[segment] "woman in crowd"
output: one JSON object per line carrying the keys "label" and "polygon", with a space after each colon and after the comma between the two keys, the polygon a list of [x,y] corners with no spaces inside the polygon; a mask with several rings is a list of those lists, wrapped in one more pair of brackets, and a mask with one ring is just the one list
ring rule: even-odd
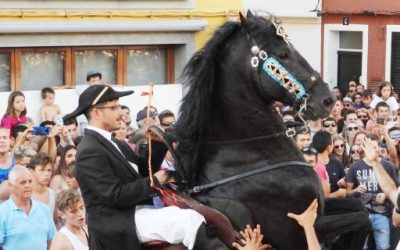
{"label": "woman in crowd", "polygon": [[348,162],[348,156],[346,148],[346,144],[344,138],[340,135],[336,135],[332,137],[334,147],[332,152],[331,157],[340,161],[341,163],[342,161],[343,166],[348,167],[349,163]]}
{"label": "woman in crowd", "polygon": [[355,134],[352,142],[351,145],[362,145],[365,140],[366,136],[367,135],[365,131],[360,131],[362,130],[358,131],[357,130],[356,134]]}
{"label": "woman in crowd", "polygon": [[76,147],[72,145],[67,145],[61,155],[58,167],[56,170],[56,174],[53,176],[50,184],[50,188],[57,192],[62,189],[67,189],[68,187],[66,181],[62,176],[61,173],[63,168],[66,168],[66,166],[75,161],[76,149]]}

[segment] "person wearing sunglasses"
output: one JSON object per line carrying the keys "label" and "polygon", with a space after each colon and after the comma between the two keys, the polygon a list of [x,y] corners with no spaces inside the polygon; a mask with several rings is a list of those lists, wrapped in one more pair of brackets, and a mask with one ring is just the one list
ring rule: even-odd
{"label": "person wearing sunglasses", "polygon": [[332,135],[336,135],[337,133],[337,124],[334,118],[330,117],[328,117],[322,121],[322,130],[325,131],[329,132]]}
{"label": "person wearing sunglasses", "polygon": [[360,108],[356,110],[357,118],[362,121],[362,122],[364,126],[365,127],[370,118],[369,119],[369,114],[367,109],[364,108]]}
{"label": "person wearing sunglasses", "polygon": [[342,163],[345,168],[348,166],[348,161],[349,161],[347,152],[346,147],[347,149],[346,143],[344,139],[341,135],[337,134],[339,135],[332,136],[333,144],[333,150],[330,156],[335,159],[336,159]]}
{"label": "person wearing sunglasses", "polygon": [[169,110],[165,110],[161,112],[158,117],[160,121],[160,125],[165,129],[169,128],[174,127],[176,122],[176,118],[173,112]]}
{"label": "person wearing sunglasses", "polygon": [[347,123],[349,124],[345,125],[343,130],[342,133],[345,140],[345,142],[347,145],[347,150],[351,145],[352,147],[353,141],[354,143],[355,136],[357,132],[362,130],[357,123]]}
{"label": "person wearing sunglasses", "polygon": [[356,161],[361,159],[361,154],[362,150],[360,145],[355,145],[357,144],[353,145],[350,149],[350,164],[354,163]]}

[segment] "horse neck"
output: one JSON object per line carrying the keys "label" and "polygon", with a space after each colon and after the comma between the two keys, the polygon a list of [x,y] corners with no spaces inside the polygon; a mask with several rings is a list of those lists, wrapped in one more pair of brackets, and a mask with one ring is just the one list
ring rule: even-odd
{"label": "horse neck", "polygon": [[[250,166],[248,165],[263,163],[272,163],[291,160],[301,160],[302,156],[296,148],[292,139],[284,135],[285,127],[280,117],[271,104],[267,104],[251,95],[249,90],[245,93],[241,93],[239,98],[233,95],[219,97],[220,101],[219,105],[214,105],[215,108],[211,114],[210,121],[207,131],[207,141],[231,141],[231,143],[225,143],[213,146],[210,156],[214,157],[216,155],[222,159],[224,155],[230,155],[229,159],[225,158],[230,164],[221,164],[231,166],[232,161],[237,162],[237,165]],[[264,138],[266,136],[281,132],[281,135],[273,138]],[[248,139],[244,144],[243,139]]]}

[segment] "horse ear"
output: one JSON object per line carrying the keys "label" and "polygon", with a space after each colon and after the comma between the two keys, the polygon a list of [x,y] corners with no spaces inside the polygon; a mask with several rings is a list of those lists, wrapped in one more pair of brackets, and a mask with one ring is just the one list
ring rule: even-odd
{"label": "horse ear", "polygon": [[250,9],[247,11],[247,19],[251,19],[254,18],[254,15]]}
{"label": "horse ear", "polygon": [[244,25],[246,22],[246,16],[245,18],[241,12],[239,12],[240,20],[242,25]]}

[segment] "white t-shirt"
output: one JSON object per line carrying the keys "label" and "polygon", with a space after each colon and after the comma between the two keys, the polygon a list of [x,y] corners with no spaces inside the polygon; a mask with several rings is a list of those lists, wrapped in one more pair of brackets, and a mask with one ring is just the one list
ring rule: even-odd
{"label": "white t-shirt", "polygon": [[370,107],[374,109],[379,102],[386,102],[388,104],[390,112],[397,111],[399,108],[399,103],[398,105],[396,98],[392,96],[390,97],[385,101],[381,98],[383,97],[375,96],[372,101],[370,105]]}

